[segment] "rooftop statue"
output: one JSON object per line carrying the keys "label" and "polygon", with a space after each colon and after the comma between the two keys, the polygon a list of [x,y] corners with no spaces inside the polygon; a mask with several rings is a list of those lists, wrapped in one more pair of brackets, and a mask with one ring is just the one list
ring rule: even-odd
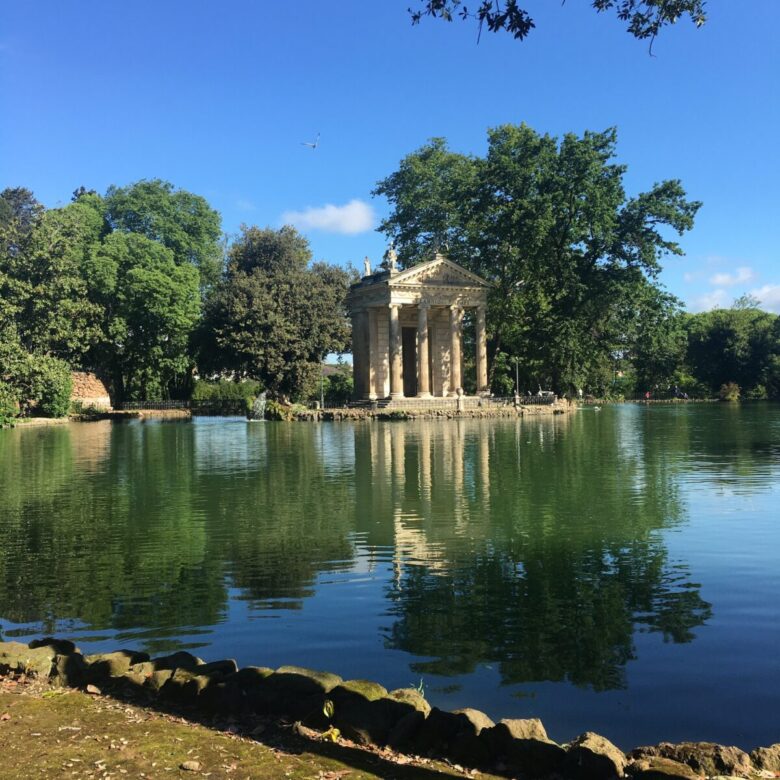
{"label": "rooftop statue", "polygon": [[388,270],[392,273],[398,272],[398,262],[397,264],[398,256],[392,243],[388,248],[384,255],[383,263],[381,264],[384,269]]}

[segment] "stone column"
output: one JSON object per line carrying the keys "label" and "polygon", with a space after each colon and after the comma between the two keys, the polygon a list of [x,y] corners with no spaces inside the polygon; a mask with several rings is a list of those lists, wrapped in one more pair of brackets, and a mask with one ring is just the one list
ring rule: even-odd
{"label": "stone column", "polygon": [[421,301],[418,306],[417,349],[417,384],[418,390],[417,397],[422,398],[431,398],[430,385],[429,346],[428,315],[429,303]]}
{"label": "stone column", "polygon": [[486,315],[484,306],[479,306],[476,311],[476,357],[477,391],[477,395],[486,395],[489,393],[488,382],[487,359],[486,332]]}
{"label": "stone column", "polygon": [[462,386],[461,367],[461,325],[462,309],[457,305],[450,306],[450,333],[451,337],[450,360],[450,385],[449,392],[450,396],[456,397],[458,388]]}
{"label": "stone column", "polygon": [[368,379],[367,398],[371,400],[376,400],[380,394],[380,390],[378,386],[379,370],[378,359],[377,312],[372,308],[368,308],[368,315]]}
{"label": "stone column", "polygon": [[399,319],[399,311],[400,305],[390,303],[389,308],[390,316],[389,320],[390,328],[390,399],[402,399],[404,396],[403,392],[402,369],[402,350],[401,329]]}

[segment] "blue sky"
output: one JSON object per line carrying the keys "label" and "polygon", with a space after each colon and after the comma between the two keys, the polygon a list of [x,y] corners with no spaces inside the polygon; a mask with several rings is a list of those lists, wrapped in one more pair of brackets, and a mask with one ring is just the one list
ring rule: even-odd
{"label": "blue sky", "polygon": [[[708,0],[709,23],[698,31],[688,20],[664,31],[650,58],[646,44],[629,37],[616,17],[594,13],[586,0],[526,0],[538,26],[522,44],[505,35],[484,34],[478,46],[473,23],[426,21],[412,28],[406,9],[414,0],[263,1],[245,0],[108,3],[103,0],[43,0],[33,3],[4,3],[0,11],[0,187],[26,185],[49,207],[66,202],[79,184],[102,192],[109,186],[157,176],[205,197],[221,212],[225,231],[235,232],[241,223],[277,226],[292,218],[310,239],[316,257],[360,267],[364,254],[378,262],[384,249],[384,238],[373,230],[388,204],[370,196],[376,181],[394,171],[400,159],[433,136],[445,136],[454,150],[483,154],[487,127],[524,121],[540,132],[558,134],[618,126],[620,160],[629,166],[626,185],[632,195],[665,178],[681,178],[690,197],[704,202],[695,229],[681,240],[687,256],[667,260],[661,280],[693,310],[728,304],[745,291],[757,295],[765,307],[780,313],[780,153],[780,48],[777,44],[779,0]],[[300,144],[318,135],[321,143],[314,151]]]}

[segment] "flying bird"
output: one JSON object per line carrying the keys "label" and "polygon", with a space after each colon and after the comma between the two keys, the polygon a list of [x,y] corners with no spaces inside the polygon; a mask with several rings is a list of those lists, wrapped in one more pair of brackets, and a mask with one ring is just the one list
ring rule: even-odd
{"label": "flying bird", "polygon": [[307,146],[313,150],[317,148],[319,144],[320,134],[321,133],[318,133],[314,142],[301,142],[301,145]]}

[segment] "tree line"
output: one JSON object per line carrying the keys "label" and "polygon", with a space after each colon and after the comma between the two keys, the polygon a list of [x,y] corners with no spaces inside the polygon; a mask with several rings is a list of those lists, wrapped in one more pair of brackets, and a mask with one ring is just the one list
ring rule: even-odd
{"label": "tree line", "polygon": [[0,193],[0,417],[34,413],[57,416],[67,413],[70,394],[70,369],[94,370],[107,383],[113,402],[191,397],[195,376],[254,380],[277,397],[298,398],[314,394],[322,359],[329,353],[347,351],[350,337],[344,299],[352,276],[348,270],[322,262],[313,263],[308,241],[290,226],[277,230],[244,225],[235,240],[228,245],[222,232],[220,215],[201,197],[159,180],[143,181],[124,187],[110,187],[104,195],[79,187],[68,206],[45,209],[26,188],[9,188]]}
{"label": "tree line", "polygon": [[734,383],[754,396],[780,396],[780,323],[775,315],[760,310],[756,300],[744,296],[730,309],[691,315],[658,281],[664,257],[684,254],[675,238],[692,229],[700,203],[688,198],[680,180],[664,180],[631,197],[623,187],[627,167],[616,161],[617,132],[613,129],[556,138],[524,126],[505,125],[489,130],[485,156],[461,154],[450,150],[444,138],[435,138],[404,158],[396,171],[378,183],[374,193],[386,197],[392,209],[379,228],[394,242],[403,267],[414,265],[438,250],[495,285],[488,303],[489,350],[492,392],[503,395],[540,387],[575,396],[580,390],[600,396],[674,393],[708,397],[719,392],[723,384]]}
{"label": "tree line", "polygon": [[[658,282],[664,257],[683,253],[675,238],[692,228],[700,203],[689,199],[679,180],[663,181],[632,197],[624,189],[625,165],[616,162],[616,130],[554,138],[520,124],[489,129],[485,156],[457,154],[439,137],[403,158],[397,170],[378,183],[374,194],[386,197],[391,209],[379,228],[393,242],[404,267],[429,259],[438,250],[493,283],[488,309],[490,379],[493,392],[500,395],[541,387],[563,394],[710,396],[719,393],[780,397],[780,320],[745,295],[731,308],[691,315]],[[68,411],[71,369],[93,370],[106,382],[114,402],[190,398],[197,377],[220,380],[222,389],[200,390],[202,399],[224,392],[237,380],[250,380],[281,401],[307,400],[321,394],[321,364],[326,355],[348,351],[351,337],[345,299],[355,271],[313,259],[308,240],[289,225],[278,229],[244,226],[230,243],[222,231],[220,215],[203,198],[160,180],[144,180],[100,193],[80,187],[67,205],[46,210],[25,187],[0,192],[0,418],[24,414],[62,415]],[[329,381],[343,402],[350,384],[340,375]]]}

